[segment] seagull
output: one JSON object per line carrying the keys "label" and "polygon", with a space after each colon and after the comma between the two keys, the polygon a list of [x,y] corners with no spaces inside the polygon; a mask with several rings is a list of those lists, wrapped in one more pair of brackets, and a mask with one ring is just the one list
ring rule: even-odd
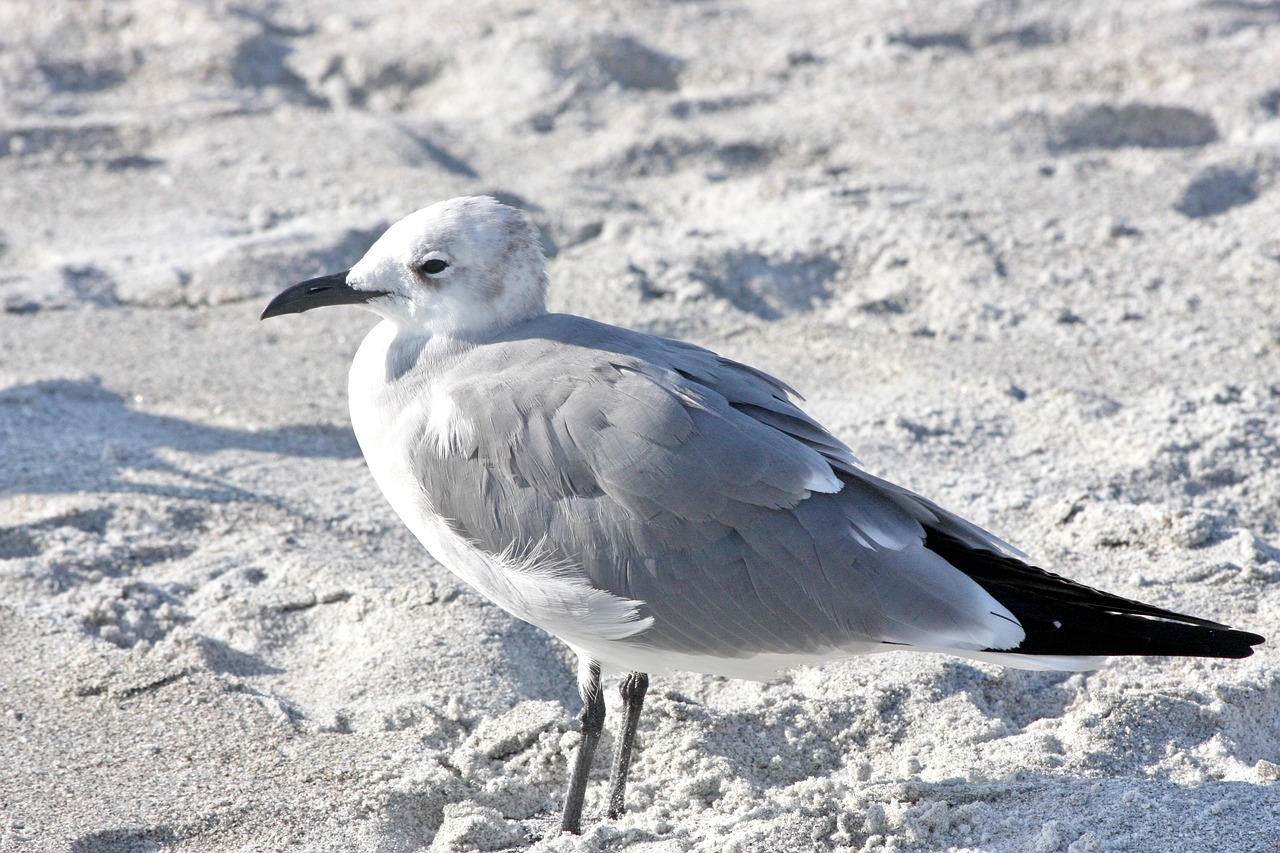
{"label": "seagull", "polygon": [[333,305],[359,305],[383,318],[360,345],[349,374],[351,422],[369,468],[387,501],[432,557],[501,608],[561,639],[577,656],[581,732],[561,819],[561,832],[580,833],[587,778],[606,717],[601,677],[620,673],[623,718],[607,794],[608,818],[622,814],[634,738],[651,673],[685,671],[764,681],[798,666],[893,650],[939,652],[1021,668],[1085,671],[1112,654],[1244,658],[1264,637],[1093,589],[1030,564],[1019,550],[935,503],[867,472],[846,445],[800,408],[795,390],[770,375],[697,346],[545,309],[548,280],[538,232],[524,213],[488,197],[465,197],[429,205],[392,225],[353,268],[288,287],[265,306],[262,319]]}

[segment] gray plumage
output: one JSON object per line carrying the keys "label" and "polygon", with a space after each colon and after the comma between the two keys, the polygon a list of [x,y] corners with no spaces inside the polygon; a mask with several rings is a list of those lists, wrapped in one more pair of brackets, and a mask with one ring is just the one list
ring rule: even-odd
{"label": "gray plumage", "polygon": [[[414,475],[458,533],[492,554],[543,547],[554,562],[579,569],[594,587],[640,603],[653,626],[625,642],[658,649],[733,658],[763,653],[822,655],[853,644],[889,642],[937,647],[947,638],[972,651],[990,647],[991,633],[973,625],[972,604],[981,592],[976,584],[925,549],[921,516],[987,548],[994,540],[919,497],[861,473],[849,449],[796,406],[785,383],[692,345],[636,333],[570,315],[543,314],[505,329],[501,334],[431,367],[432,383],[448,388],[457,414],[475,427],[464,443],[443,449],[426,439],[413,451]],[[396,382],[414,383],[418,374],[401,363],[390,368]]]}

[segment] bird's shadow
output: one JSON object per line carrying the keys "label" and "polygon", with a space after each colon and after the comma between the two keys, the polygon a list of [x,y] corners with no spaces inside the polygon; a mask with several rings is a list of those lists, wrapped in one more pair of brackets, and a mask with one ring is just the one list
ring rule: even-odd
{"label": "bird's shadow", "polygon": [[361,453],[349,428],[330,424],[294,425],[257,431],[205,425],[171,416],[151,414],[130,407],[123,396],[102,386],[99,380],[48,379],[0,390],[0,438],[3,442],[4,476],[0,478],[0,495],[90,492],[131,493],[213,501],[246,500],[274,503],[273,499],[211,475],[185,469],[165,456],[165,450],[206,455],[232,449],[306,457],[353,458]]}

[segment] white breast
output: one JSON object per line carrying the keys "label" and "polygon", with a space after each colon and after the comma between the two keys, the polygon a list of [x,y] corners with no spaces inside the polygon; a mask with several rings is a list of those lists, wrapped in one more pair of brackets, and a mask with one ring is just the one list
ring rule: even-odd
{"label": "white breast", "polygon": [[653,620],[638,616],[640,603],[593,588],[576,568],[547,559],[543,542],[530,542],[499,554],[486,553],[458,533],[433,508],[431,499],[414,476],[414,452],[444,454],[456,450],[462,439],[470,440],[477,427],[461,415],[448,393],[450,376],[422,376],[430,367],[422,362],[404,377],[388,383],[386,375],[387,354],[398,332],[394,323],[385,320],[367,335],[354,359],[349,378],[349,394],[353,427],[374,479],[400,518],[438,562],[445,566],[509,613],[544,629],[578,648],[595,649],[645,630]]}

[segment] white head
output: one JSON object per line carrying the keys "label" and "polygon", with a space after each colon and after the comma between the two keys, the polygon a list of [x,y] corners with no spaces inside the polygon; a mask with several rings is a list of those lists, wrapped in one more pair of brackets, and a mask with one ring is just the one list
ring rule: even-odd
{"label": "white head", "polygon": [[488,197],[466,197],[440,202],[409,215],[392,225],[346,275],[347,286],[358,292],[381,292],[386,294],[368,299],[365,306],[400,325],[434,334],[463,335],[497,329],[544,312],[547,283],[544,258],[537,230],[523,212]]}

